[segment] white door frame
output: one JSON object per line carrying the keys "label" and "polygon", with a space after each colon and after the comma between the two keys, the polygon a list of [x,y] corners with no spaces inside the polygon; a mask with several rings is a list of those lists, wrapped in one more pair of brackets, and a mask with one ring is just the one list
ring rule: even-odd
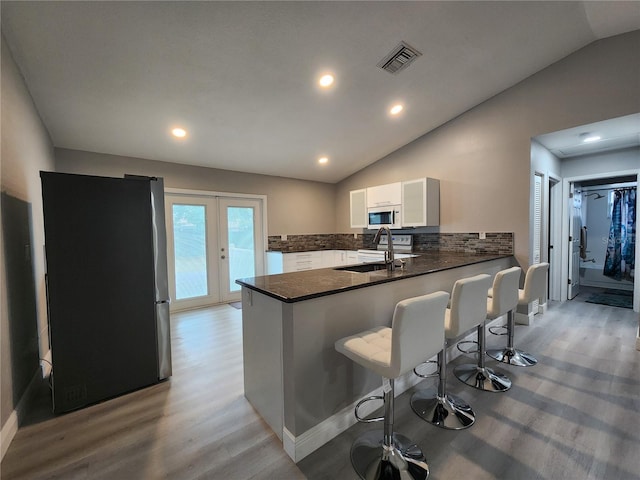
{"label": "white door frame", "polygon": [[[262,224],[260,230],[264,248],[262,252],[256,252],[256,256],[261,253],[261,261],[257,263],[262,266],[266,265],[266,251],[268,246],[267,223],[267,196],[258,194],[250,194],[210,191],[182,189],[166,187],[165,190],[165,195],[179,196],[184,198],[185,202],[188,202],[189,197],[200,198],[210,198],[214,200],[217,198],[227,198],[244,199],[259,200],[262,205],[261,211],[262,215]],[[207,247],[211,254],[218,257],[217,234],[215,238],[215,245],[208,245]],[[176,308],[172,304],[172,311],[190,308],[187,302],[180,302],[185,304]],[[257,276],[266,274],[266,270],[262,272],[257,272]],[[224,302],[224,298],[219,298],[217,302]],[[171,233],[168,225],[167,230],[167,236]],[[218,224],[214,228],[219,229]],[[168,263],[172,263],[170,258]],[[169,256],[172,253],[168,251]]]}
{"label": "white door frame", "polygon": [[562,217],[561,213],[562,205],[562,180],[560,176],[553,174],[549,174],[547,179],[548,197],[548,203],[549,207],[548,212],[549,217],[545,222],[548,226],[548,243],[546,246],[546,251],[548,255],[548,261],[550,265],[549,274],[549,299],[557,301],[561,301],[561,284],[560,279],[562,275],[562,250],[561,246],[562,238]]}
{"label": "white door frame", "polygon": [[[561,299],[566,300],[568,291],[566,278],[569,278],[569,244],[568,240],[569,236],[569,219],[567,218],[569,210],[569,192],[570,184],[583,181],[603,179],[603,178],[623,176],[636,176],[636,180],[640,185],[640,170],[626,170],[622,171],[616,171],[563,178],[562,198],[563,202],[561,212],[562,210],[562,263],[563,267],[559,273],[564,277],[564,281],[560,283],[561,289]],[[634,281],[633,311],[640,312],[640,282],[636,274]],[[640,242],[636,242],[636,259],[640,258]],[[640,332],[639,337],[640,342]]]}

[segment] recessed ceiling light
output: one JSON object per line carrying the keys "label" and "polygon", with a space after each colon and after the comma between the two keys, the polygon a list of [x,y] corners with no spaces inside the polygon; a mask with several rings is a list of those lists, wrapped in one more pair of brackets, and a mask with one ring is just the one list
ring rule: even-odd
{"label": "recessed ceiling light", "polygon": [[324,88],[328,88],[329,87],[333,84],[334,80],[334,79],[333,75],[329,74],[324,74],[319,80],[319,85]]}
{"label": "recessed ceiling light", "polygon": [[185,130],[181,128],[173,128],[171,132],[173,136],[177,137],[178,138],[183,138],[185,137],[187,133],[186,130]]}
{"label": "recessed ceiling light", "polygon": [[400,104],[395,104],[390,110],[390,114],[393,115],[397,115],[402,111],[404,107]]}
{"label": "recessed ceiling light", "polygon": [[593,135],[583,138],[583,142],[588,143],[597,141],[601,139],[601,137],[597,135]]}
{"label": "recessed ceiling light", "polygon": [[318,163],[321,164],[327,164],[328,162],[328,157],[321,157],[318,159]]}

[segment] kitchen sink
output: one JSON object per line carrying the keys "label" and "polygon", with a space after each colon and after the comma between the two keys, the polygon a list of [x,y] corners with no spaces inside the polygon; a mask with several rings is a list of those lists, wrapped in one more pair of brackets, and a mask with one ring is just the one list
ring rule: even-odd
{"label": "kitchen sink", "polygon": [[363,273],[387,269],[387,265],[383,263],[366,263],[364,264],[360,264],[342,267],[334,268],[334,270],[350,271],[351,272]]}

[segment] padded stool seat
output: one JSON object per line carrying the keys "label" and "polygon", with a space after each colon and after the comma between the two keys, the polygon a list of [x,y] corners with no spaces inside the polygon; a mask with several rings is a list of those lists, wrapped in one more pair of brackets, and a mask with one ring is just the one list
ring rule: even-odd
{"label": "padded stool seat", "polygon": [[[378,327],[335,341],[336,350],[357,363],[383,377],[384,407],[384,431],[366,432],[355,440],[351,448],[351,459],[353,467],[361,478],[368,480],[389,479],[404,479],[425,480],[429,474],[429,468],[422,450],[406,437],[393,431],[394,380],[437,353],[441,348],[444,335],[444,314],[449,296],[445,291],[399,301],[395,308],[391,327]],[[378,419],[364,420],[358,416],[358,407],[364,402],[378,397],[369,397],[356,405],[356,418],[360,421],[372,421]]]}

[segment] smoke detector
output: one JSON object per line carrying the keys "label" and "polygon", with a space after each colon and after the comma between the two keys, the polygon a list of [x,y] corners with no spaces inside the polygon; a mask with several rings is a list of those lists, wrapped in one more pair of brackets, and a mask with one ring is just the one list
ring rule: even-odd
{"label": "smoke detector", "polygon": [[422,53],[402,40],[396,47],[377,64],[378,67],[392,74],[396,74],[408,67],[415,59],[422,55]]}

